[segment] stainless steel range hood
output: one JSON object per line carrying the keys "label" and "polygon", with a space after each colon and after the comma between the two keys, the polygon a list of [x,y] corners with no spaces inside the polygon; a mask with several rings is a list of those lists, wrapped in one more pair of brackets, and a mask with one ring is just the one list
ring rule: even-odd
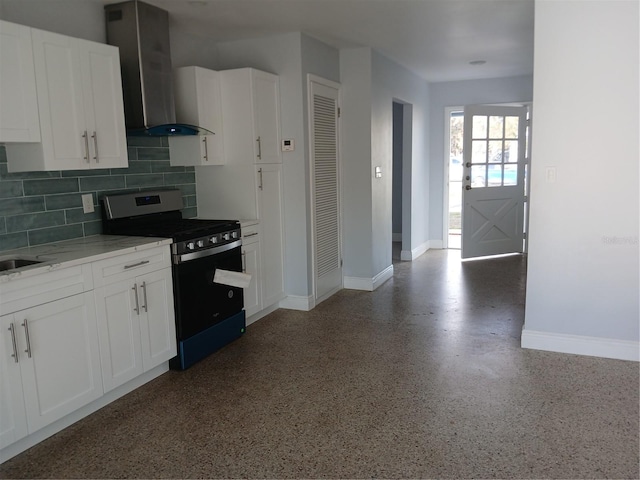
{"label": "stainless steel range hood", "polygon": [[128,135],[141,135],[160,136],[209,134],[214,133],[197,126],[176,123],[172,76],[169,33],[169,19],[168,12],[157,7],[135,0],[105,6],[106,18],[107,43],[119,47],[122,75],[126,126]]}

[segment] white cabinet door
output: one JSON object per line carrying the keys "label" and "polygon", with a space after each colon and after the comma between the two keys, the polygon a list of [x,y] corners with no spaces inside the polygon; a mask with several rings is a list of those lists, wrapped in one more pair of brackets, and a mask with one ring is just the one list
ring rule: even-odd
{"label": "white cabinet door", "polygon": [[136,300],[134,286],[134,282],[114,283],[95,290],[96,307],[103,383],[105,392],[123,384],[143,373],[143,365],[140,344],[140,331],[138,317],[136,313]]}
{"label": "white cabinet door", "polygon": [[126,168],[128,163],[126,136],[124,121],[124,108],[119,53],[118,49],[108,45],[76,39],[76,43],[82,62],[84,100],[87,122],[86,128],[90,139],[89,148],[91,158],[89,164],[93,168]]}
{"label": "white cabinet door", "polygon": [[[42,140],[40,147],[42,152],[38,159],[44,169],[77,169],[89,164],[87,121],[85,114],[80,57],[73,38],[32,28],[32,33],[37,90]],[[7,150],[10,170],[13,170],[11,151]],[[35,164],[36,158],[27,160],[28,164]],[[23,146],[11,146],[15,149]]]}
{"label": "white cabinet door", "polygon": [[0,142],[40,142],[40,131],[32,47],[31,28],[0,20]]}
{"label": "white cabinet door", "polygon": [[216,135],[191,135],[189,136],[181,136],[169,137],[170,157],[170,164],[176,166],[197,166],[220,165],[224,164],[224,158],[221,153],[221,139]]}
{"label": "white cabinet door", "polygon": [[280,141],[279,82],[278,76],[251,69],[252,79],[253,109],[253,121],[256,140],[256,163],[278,163],[282,162]]}
{"label": "white cabinet door", "polygon": [[100,365],[100,361],[93,291],[58,300],[16,313],[15,317],[21,331],[20,361],[29,432],[33,432],[55,421],[98,398],[103,394]]}
{"label": "white cabinet door", "polygon": [[41,143],[27,144],[10,144],[6,146],[9,171],[67,170],[126,167],[128,163],[119,57],[118,48],[31,28],[41,135]]}
{"label": "white cabinet door", "polygon": [[2,337],[0,343],[0,449],[26,436],[27,432],[27,424],[22,385],[22,380],[19,363],[17,330],[19,326],[12,315],[0,317],[0,329]]}
{"label": "white cabinet door", "polygon": [[[137,276],[132,272],[128,278],[117,277],[115,281],[95,290],[97,316],[103,379],[105,392],[117,387],[176,356],[176,337],[171,268],[165,268]],[[117,272],[122,263],[120,259],[99,262],[95,269],[102,274],[106,272]]]}
{"label": "white cabinet door", "polygon": [[263,309],[284,298],[283,237],[283,202],[282,171],[280,163],[256,166],[257,182],[257,194],[258,200],[257,207],[260,224],[260,242],[262,257],[261,271],[262,297]]}
{"label": "white cabinet door", "polygon": [[243,290],[244,298],[244,307],[247,318],[261,310],[262,306],[260,284],[260,247],[259,240],[248,244],[243,243],[242,249],[243,263],[243,271],[252,276],[249,286]]}
{"label": "white cabinet door", "polygon": [[139,300],[141,341],[143,366],[146,371],[174,357],[177,353],[174,308],[171,269],[167,268],[136,278]]}
{"label": "white cabinet door", "polygon": [[177,122],[202,127],[214,133],[209,135],[178,137],[169,137],[171,165],[188,166],[220,165],[224,164],[223,129],[221,98],[221,86],[218,72],[200,67],[188,66],[175,69],[173,79]]}

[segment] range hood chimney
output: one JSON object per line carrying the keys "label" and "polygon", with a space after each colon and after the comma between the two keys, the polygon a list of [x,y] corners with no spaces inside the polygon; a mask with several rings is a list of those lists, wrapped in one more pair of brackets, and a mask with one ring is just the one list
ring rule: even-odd
{"label": "range hood chimney", "polygon": [[210,134],[214,133],[200,127],[176,123],[170,49],[168,12],[138,0],[130,0],[125,2],[105,6],[106,20],[107,43],[119,47],[122,75],[124,100],[125,120],[128,134],[157,136]]}

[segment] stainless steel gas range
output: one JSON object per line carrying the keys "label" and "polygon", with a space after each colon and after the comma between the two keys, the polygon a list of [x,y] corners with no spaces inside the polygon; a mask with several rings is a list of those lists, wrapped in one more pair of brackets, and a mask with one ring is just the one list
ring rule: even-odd
{"label": "stainless steel gas range", "polygon": [[240,272],[242,267],[240,223],[233,220],[182,219],[183,202],[180,190],[172,189],[113,195],[106,195],[103,199],[103,229],[105,234],[113,234],[172,238],[172,269],[178,354],[170,363],[172,368],[185,369],[245,333],[245,313],[243,309],[243,288],[215,283],[214,278],[217,269]]}

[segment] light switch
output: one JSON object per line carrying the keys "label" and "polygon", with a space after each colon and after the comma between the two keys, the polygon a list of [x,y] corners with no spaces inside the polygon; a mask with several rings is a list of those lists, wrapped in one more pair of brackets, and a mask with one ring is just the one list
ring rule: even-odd
{"label": "light switch", "polygon": [[376,166],[375,169],[375,178],[381,178],[382,176],[382,170],[380,166]]}
{"label": "light switch", "polygon": [[545,168],[545,178],[547,183],[555,183],[557,178],[556,166],[549,166]]}

